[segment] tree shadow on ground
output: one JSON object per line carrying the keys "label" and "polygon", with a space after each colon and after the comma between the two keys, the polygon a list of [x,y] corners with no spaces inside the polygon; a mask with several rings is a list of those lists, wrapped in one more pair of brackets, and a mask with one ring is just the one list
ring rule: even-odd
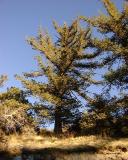
{"label": "tree shadow on ground", "polygon": [[85,153],[89,154],[93,154],[97,152],[97,148],[96,148],[92,146],[86,146],[88,145],[84,146],[83,145],[78,147],[72,148],[51,148],[37,149],[29,150],[31,149],[23,148],[22,151],[22,156],[25,160],[25,157],[28,157],[32,155],[34,160],[55,160],[59,157],[63,158],[62,157],[62,156],[69,155],[78,154]]}
{"label": "tree shadow on ground", "polygon": [[5,151],[0,151],[0,160],[12,160],[13,156],[13,154],[12,156],[9,152]]}
{"label": "tree shadow on ground", "polygon": [[29,154],[33,153],[37,153],[48,154],[57,152],[58,154],[58,152],[61,153],[69,154],[78,153],[86,152],[89,153],[96,153],[98,150],[99,149],[93,146],[85,145],[81,145],[76,147],[70,148],[58,148],[60,147],[56,148],[58,147],[52,148],[54,147],[49,148],[39,149],[32,149],[32,150],[27,148],[23,148],[22,151],[22,153],[31,153]]}
{"label": "tree shadow on ground", "polygon": [[[86,153],[89,154],[95,154],[98,150],[97,148],[92,146],[86,145],[82,145],[72,148],[46,148],[36,149],[22,148],[21,152],[18,156],[21,158],[17,160],[28,160],[29,157],[29,160],[55,160],[59,157],[61,157],[67,155],[67,156],[70,155]],[[7,152],[0,152],[0,160],[16,160],[16,155],[12,155]]]}

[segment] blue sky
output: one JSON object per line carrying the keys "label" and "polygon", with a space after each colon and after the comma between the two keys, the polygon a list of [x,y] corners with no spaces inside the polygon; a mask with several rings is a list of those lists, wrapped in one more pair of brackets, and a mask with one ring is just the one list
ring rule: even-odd
{"label": "blue sky", "polygon": [[[13,76],[16,74],[22,74],[22,72],[26,72],[34,70],[36,67],[36,61],[33,59],[37,52],[31,49],[31,46],[28,45],[25,39],[29,36],[36,36],[37,34],[38,27],[41,25],[43,28],[48,29],[49,33],[55,38],[56,34],[53,28],[52,22],[53,20],[57,21],[60,26],[63,22],[67,22],[69,25],[73,20],[73,19],[80,15],[93,16],[98,15],[99,11],[104,11],[102,3],[98,0],[41,0],[0,0],[0,22],[1,20],[0,29],[0,74],[6,74],[10,77],[8,81],[2,90],[7,87],[14,86],[20,86],[20,82],[16,81]],[[118,8],[121,8],[123,0],[113,0],[116,4]]]}

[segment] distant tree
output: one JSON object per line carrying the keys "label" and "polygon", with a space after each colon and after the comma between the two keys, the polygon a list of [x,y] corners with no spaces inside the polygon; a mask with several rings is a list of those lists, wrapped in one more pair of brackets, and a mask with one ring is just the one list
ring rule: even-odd
{"label": "distant tree", "polygon": [[88,134],[96,134],[104,136],[110,136],[111,132],[112,132],[112,128],[114,124],[114,122],[116,118],[115,114],[117,113],[117,108],[114,102],[116,98],[108,99],[105,97],[99,96],[101,95],[96,95],[94,98],[94,100],[92,102],[88,103],[88,111],[84,112],[81,119],[80,123],[81,129],[82,127],[82,132]]}
{"label": "distant tree", "polygon": [[11,88],[7,90],[8,91],[0,94],[0,129],[1,129],[6,133],[14,132],[18,130],[20,131],[22,127],[28,123],[28,120],[27,111],[29,108],[30,107],[27,100],[26,100],[22,90],[19,89],[14,87],[11,87]]}
{"label": "distant tree", "polygon": [[88,103],[88,111],[84,112],[80,121],[80,124],[82,132],[86,134],[96,134],[104,136],[128,136],[128,129],[127,125],[128,121],[127,117],[128,109],[127,100],[123,97],[120,98],[120,99],[116,97],[113,97],[109,99],[107,97],[103,96],[97,95],[92,102]]}
{"label": "distant tree", "polygon": [[5,75],[1,75],[0,78],[0,85],[1,87],[6,80],[7,80],[7,76]]}
{"label": "distant tree", "polygon": [[[93,59],[98,53],[91,54],[87,54],[84,50],[88,47],[90,36],[90,31],[88,28],[84,30],[79,25],[77,20],[72,23],[71,27],[64,24],[61,28],[54,22],[54,26],[58,34],[57,42],[56,40],[55,44],[51,39],[48,33],[43,33],[40,31],[37,38],[30,38],[28,41],[30,45],[32,45],[33,49],[37,50],[41,52],[42,57],[37,56],[38,66],[39,64],[39,70],[35,72],[31,73],[25,73],[24,76],[29,79],[17,76],[33,96],[37,96],[39,98],[43,101],[42,105],[42,117],[45,112],[45,118],[51,116],[55,122],[54,129],[55,134],[59,134],[62,133],[62,129],[65,124],[68,124],[73,121],[77,115],[80,111],[80,107],[82,106],[80,101],[76,95],[81,95],[86,92],[87,87],[89,87],[91,83],[94,83],[91,76],[92,76],[91,71],[87,70],[95,65],[88,60]],[[35,80],[36,77],[41,77],[41,82]],[[43,76],[48,80],[45,82],[43,82]],[[86,94],[83,95],[86,97]]]}

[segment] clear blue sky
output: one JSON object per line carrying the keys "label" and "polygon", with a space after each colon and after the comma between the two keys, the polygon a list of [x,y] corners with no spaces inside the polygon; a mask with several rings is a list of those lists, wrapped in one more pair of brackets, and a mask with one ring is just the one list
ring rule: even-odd
{"label": "clear blue sky", "polygon": [[[8,86],[8,87],[13,86],[18,86],[21,84],[13,78],[14,74],[22,74],[22,72],[33,71],[36,67],[36,63],[34,59],[34,55],[38,52],[33,51],[26,41],[25,42],[25,37],[32,36],[36,36],[38,28],[40,25],[44,28],[48,29],[48,30],[53,37],[56,36],[55,32],[53,29],[52,20],[54,20],[61,24],[65,21],[68,23],[71,23],[73,19],[80,15],[92,16],[97,15],[99,11],[104,11],[102,3],[98,0],[0,0],[0,19],[1,23],[0,24],[0,74],[6,74],[9,76],[9,80],[6,84],[4,88]],[[121,8],[123,0],[113,0],[116,4],[118,8]]]}

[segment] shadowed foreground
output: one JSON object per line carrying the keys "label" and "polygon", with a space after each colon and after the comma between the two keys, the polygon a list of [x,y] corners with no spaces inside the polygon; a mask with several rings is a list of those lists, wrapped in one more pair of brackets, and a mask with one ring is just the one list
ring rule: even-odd
{"label": "shadowed foreground", "polygon": [[0,149],[0,160],[128,160],[128,139],[104,139],[93,136],[88,136],[78,137],[72,138],[74,137],[60,139],[55,137],[32,136],[23,136],[13,135],[7,137],[6,141],[3,141],[3,145],[1,142]]}
{"label": "shadowed foreground", "polygon": [[68,148],[70,149],[66,148],[65,149],[63,148],[50,148],[36,149],[22,148],[20,155],[15,155],[14,153],[12,154],[8,152],[5,151],[1,152],[0,153],[0,158],[1,156],[0,160],[4,159],[17,160],[23,159],[24,160],[28,160],[28,157],[31,160],[56,160],[61,159],[63,160],[68,157],[68,159],[77,157],[82,156],[84,158],[89,157],[87,156],[95,157],[94,154],[98,151],[97,148],[96,148],[92,146],[86,146],[88,145],[82,146],[83,145],[73,148]]}

